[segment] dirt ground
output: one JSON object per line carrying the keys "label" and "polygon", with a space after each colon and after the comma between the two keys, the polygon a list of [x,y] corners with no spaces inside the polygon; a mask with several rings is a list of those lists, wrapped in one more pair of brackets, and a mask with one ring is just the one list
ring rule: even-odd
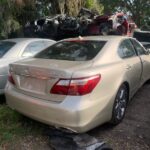
{"label": "dirt ground", "polygon": [[[129,104],[126,115],[122,123],[115,127],[113,127],[108,124],[98,127],[89,132],[89,134],[108,143],[114,150],[150,150],[150,84],[145,84],[137,93]],[[50,150],[49,138],[48,137],[44,132],[43,135],[40,135],[36,137],[30,136],[20,139],[8,146],[8,144],[5,149],[12,150]]]}
{"label": "dirt ground", "polygon": [[128,107],[126,115],[122,123],[117,126],[112,128],[112,127],[108,125],[104,125],[93,130],[89,132],[92,135],[105,141],[111,145],[114,150],[150,150],[150,84],[145,84],[137,93],[133,98]]}

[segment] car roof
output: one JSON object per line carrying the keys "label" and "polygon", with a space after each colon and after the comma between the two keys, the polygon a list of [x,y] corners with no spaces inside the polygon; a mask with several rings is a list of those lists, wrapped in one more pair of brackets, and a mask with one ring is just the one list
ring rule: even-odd
{"label": "car roof", "polygon": [[83,36],[85,37],[80,36],[75,38],[71,38],[62,40],[62,41],[75,40],[94,40],[98,41],[96,40],[101,41],[109,41],[113,40],[114,42],[114,40],[121,41],[119,40],[130,38],[127,36],[117,36],[119,35],[115,36],[110,36],[112,35],[105,36],[101,35],[103,36]]}
{"label": "car roof", "polygon": [[34,41],[41,40],[50,41],[54,41],[49,39],[35,38],[13,38],[11,39],[7,39],[2,41],[8,41],[17,43],[24,42],[28,42],[31,41],[29,42]]}

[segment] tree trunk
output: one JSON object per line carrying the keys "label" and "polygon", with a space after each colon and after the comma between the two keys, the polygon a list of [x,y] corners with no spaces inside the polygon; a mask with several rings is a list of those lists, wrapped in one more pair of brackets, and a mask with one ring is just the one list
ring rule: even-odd
{"label": "tree trunk", "polygon": [[51,1],[51,2],[54,14],[59,13],[63,14],[67,14],[71,16],[76,16],[80,10],[81,8],[82,7],[83,7],[85,2],[83,1],[85,0],[54,0],[56,1],[52,0]]}

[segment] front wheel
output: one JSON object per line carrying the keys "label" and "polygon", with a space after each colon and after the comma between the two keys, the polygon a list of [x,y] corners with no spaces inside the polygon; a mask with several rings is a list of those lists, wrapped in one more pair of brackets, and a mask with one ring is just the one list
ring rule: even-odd
{"label": "front wheel", "polygon": [[128,89],[126,85],[124,83],[119,89],[116,96],[113,108],[111,123],[115,125],[119,124],[123,119],[124,118],[127,106],[128,98]]}

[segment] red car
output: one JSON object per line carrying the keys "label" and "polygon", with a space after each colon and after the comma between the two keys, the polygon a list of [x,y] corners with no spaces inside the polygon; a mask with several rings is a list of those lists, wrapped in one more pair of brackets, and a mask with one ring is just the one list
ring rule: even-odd
{"label": "red car", "polygon": [[129,17],[123,13],[117,13],[113,15],[106,15],[98,16],[94,18],[92,23],[88,25],[88,34],[92,35],[96,35],[103,34],[101,35],[110,34],[125,35],[129,35],[129,37],[136,27],[136,24],[127,18],[129,18]]}

